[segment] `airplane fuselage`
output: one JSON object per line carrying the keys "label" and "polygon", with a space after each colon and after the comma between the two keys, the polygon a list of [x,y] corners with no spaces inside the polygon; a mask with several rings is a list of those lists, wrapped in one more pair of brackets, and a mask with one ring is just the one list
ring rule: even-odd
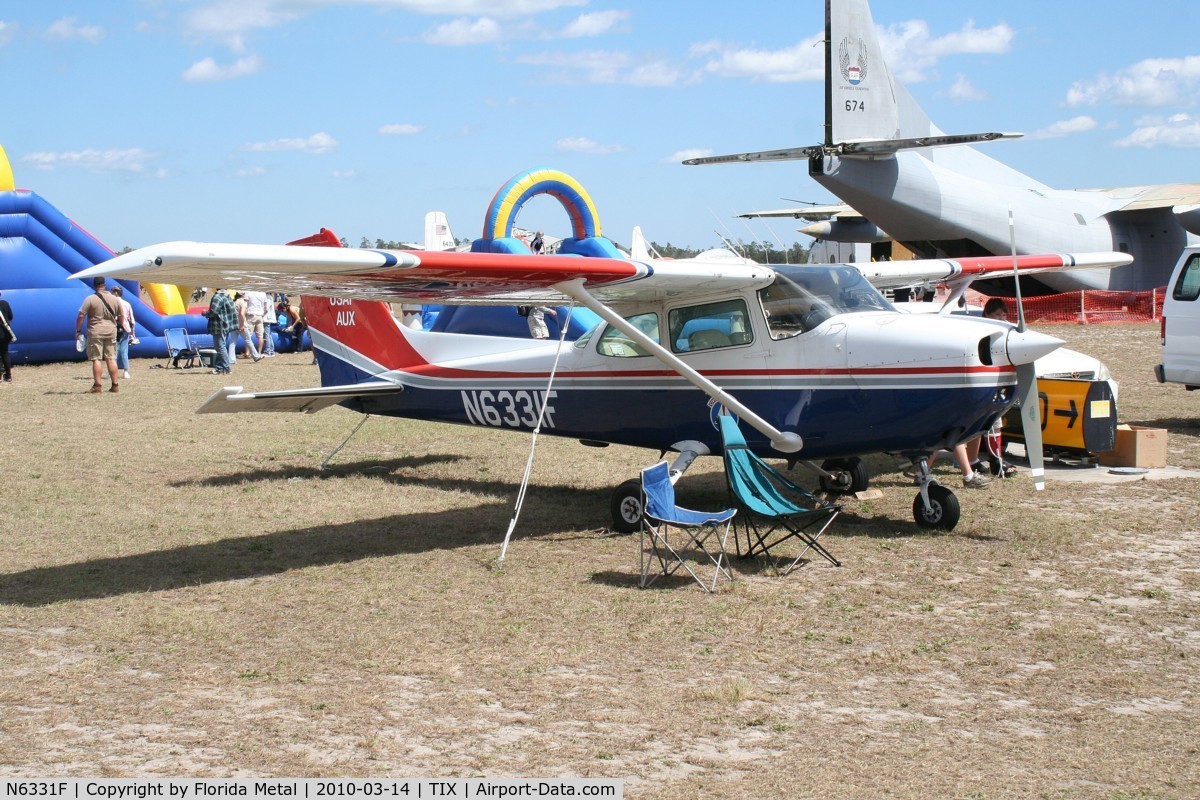
{"label": "airplane fuselage", "polygon": [[[980,341],[1009,331],[989,321],[957,318],[920,319],[885,308],[849,314],[832,308],[815,319],[791,319],[778,305],[765,311],[759,295],[750,292],[700,303],[643,305],[623,313],[669,345],[684,362],[715,382],[778,429],[799,434],[805,443],[799,456],[808,460],[877,452],[927,452],[982,431],[1013,403],[1016,376],[1012,366],[982,362]],[[549,378],[559,343],[495,337],[409,331],[387,333],[347,330],[334,309],[318,307],[308,313],[314,342],[321,351],[322,385],[331,386],[387,380],[404,385],[403,394],[352,399],[344,404],[365,413],[525,431],[533,429],[544,407],[544,434],[658,449],[695,440],[720,453],[715,403],[702,392],[604,323],[576,342],[565,342],[552,383]],[[387,326],[362,303],[363,308],[349,318],[351,326]],[[747,430],[749,446],[764,455],[777,455],[763,435]],[[402,345],[384,348],[384,339],[401,337]]]}
{"label": "airplane fuselage", "polygon": [[914,150],[875,159],[824,157],[810,161],[810,176],[922,257],[953,257],[985,252],[1000,256],[1011,252],[1008,215],[1012,209],[1018,253],[1113,250],[1134,255],[1136,269],[1078,271],[1038,278],[1047,285],[1065,292],[1079,289],[1136,290],[1165,285],[1180,251],[1195,238],[1182,227],[1170,209],[1154,208],[1108,216],[1124,204],[1101,191],[1059,191],[1034,182],[1016,182],[988,167],[997,163],[988,158],[966,159],[968,148],[957,148],[953,158],[933,158]]}

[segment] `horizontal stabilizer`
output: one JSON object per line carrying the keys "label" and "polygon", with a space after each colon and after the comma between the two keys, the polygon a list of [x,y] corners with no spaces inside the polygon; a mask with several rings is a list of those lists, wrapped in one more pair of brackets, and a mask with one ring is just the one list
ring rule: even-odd
{"label": "horizontal stabilizer", "polygon": [[822,155],[849,157],[870,157],[893,154],[901,150],[975,144],[1002,139],[1020,138],[1024,134],[1011,132],[986,132],[980,133],[947,135],[943,134],[903,139],[885,139],[842,142],[834,145],[793,148],[694,158],[683,161],[684,165],[703,165],[798,160],[803,160]]}
{"label": "horizontal stabilizer", "polygon": [[234,413],[258,411],[314,413],[348,399],[402,394],[404,388],[401,384],[380,382],[305,389],[274,391],[243,394],[243,387],[225,387],[217,391],[195,413]]}

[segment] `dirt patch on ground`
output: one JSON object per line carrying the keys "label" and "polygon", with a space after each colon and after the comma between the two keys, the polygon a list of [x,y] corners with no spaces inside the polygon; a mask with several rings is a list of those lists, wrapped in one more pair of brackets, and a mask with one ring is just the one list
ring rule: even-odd
{"label": "dirt patch on ground", "polygon": [[[850,504],[826,538],[845,567],[813,562],[780,579],[763,560],[737,563],[737,581],[711,596],[682,581],[636,590],[637,540],[606,533],[608,493],[657,454],[542,438],[525,513],[503,570],[493,567],[527,455],[526,436],[372,419],[324,471],[316,468],[359,421],[341,409],[302,419],[281,415],[196,416],[190,413],[219,384],[216,376],[139,363],[121,395],[89,396],[83,364],[21,368],[3,392],[7,478],[0,532],[0,776],[580,776],[625,778],[629,797],[958,797],[1187,798],[1200,794],[1196,731],[1200,543],[1194,482],[1183,480],[1104,486],[1053,483],[1039,495],[1022,479],[961,495],[964,517],[953,534],[920,533],[911,522],[912,488],[885,458],[871,460],[878,499]],[[1153,383],[1156,325],[1047,329],[1108,363],[1121,382],[1121,420],[1169,428],[1171,464],[1200,469],[1199,396]],[[305,356],[237,366],[237,380],[262,389],[309,385],[317,379]],[[720,464],[699,464],[678,487],[684,502],[700,508],[723,503]]]}

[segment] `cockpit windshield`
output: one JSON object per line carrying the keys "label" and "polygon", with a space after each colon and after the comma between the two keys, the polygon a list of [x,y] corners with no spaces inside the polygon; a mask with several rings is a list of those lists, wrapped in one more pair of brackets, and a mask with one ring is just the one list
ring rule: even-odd
{"label": "cockpit windshield", "polygon": [[772,338],[777,340],[791,337],[811,330],[836,314],[875,311],[895,311],[893,307],[858,270],[842,265],[813,265],[809,266],[775,266],[776,278],[772,284],[758,292]]}

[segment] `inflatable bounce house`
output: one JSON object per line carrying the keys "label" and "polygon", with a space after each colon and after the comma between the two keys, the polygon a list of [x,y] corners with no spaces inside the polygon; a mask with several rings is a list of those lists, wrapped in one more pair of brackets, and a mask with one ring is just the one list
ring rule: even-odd
{"label": "inflatable bounce house", "polygon": [[[471,252],[531,254],[531,249],[524,241],[513,236],[513,228],[522,206],[532,198],[544,194],[558,199],[570,218],[573,235],[560,243],[558,253],[588,257],[625,258],[611,241],[602,237],[598,214],[588,193],[574,178],[558,170],[540,168],[519,173],[502,186],[494,197],[486,213],[482,238],[473,241]],[[422,327],[434,331],[519,337],[529,337],[528,321],[512,308],[499,308],[492,306],[446,306],[438,308],[426,306]],[[601,320],[594,312],[578,306],[571,310],[567,339],[576,339]],[[546,316],[550,338],[561,336],[560,322],[567,321],[569,308],[562,306],[556,308],[557,316]]]}
{"label": "inflatable bounce house", "polygon": [[[12,307],[17,340],[9,347],[13,364],[84,360],[84,354],[77,351],[71,327],[84,300],[92,290],[85,282],[69,279],[72,274],[112,258],[113,252],[47,201],[29,190],[16,189],[11,168],[4,150],[0,146],[0,292]],[[190,297],[191,288],[120,281],[125,290],[124,296],[133,306],[139,344],[130,348],[130,357],[166,357],[165,329],[185,328],[197,346],[212,347],[204,317],[188,314],[184,299]]]}

